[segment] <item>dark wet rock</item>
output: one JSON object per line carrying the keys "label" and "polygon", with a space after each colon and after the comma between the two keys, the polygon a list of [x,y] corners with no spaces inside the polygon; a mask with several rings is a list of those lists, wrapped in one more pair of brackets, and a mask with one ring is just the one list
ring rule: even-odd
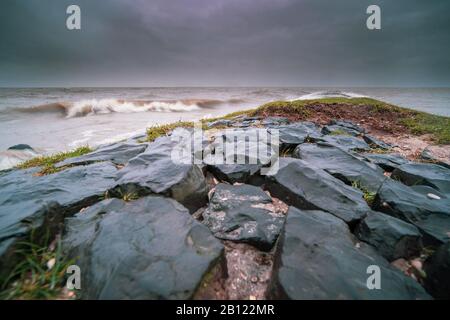
{"label": "dark wet rock", "polygon": [[327,125],[322,128],[321,132],[325,135],[343,135],[358,136],[362,133],[358,131],[350,128],[337,125]]}
{"label": "dark wet rock", "polygon": [[221,120],[217,120],[212,122],[208,122],[207,126],[209,127],[207,128],[223,127],[227,127],[231,126],[234,122],[230,120],[222,119]]}
{"label": "dark wet rock", "polygon": [[268,117],[261,121],[264,126],[273,126],[288,125],[290,122],[288,118],[284,117]]}
{"label": "dark wet rock", "polygon": [[210,171],[216,174],[219,179],[231,182],[247,182],[248,178],[255,174],[263,165],[268,165],[278,157],[278,145],[279,141],[272,136],[267,129],[237,129],[235,130],[227,130],[216,136],[214,142],[208,146],[210,156],[205,158],[205,163],[209,165]]}
{"label": "dark wet rock", "polygon": [[203,214],[204,222],[211,230],[215,236],[221,239],[247,243],[263,250],[270,250],[273,246],[280,232],[285,217],[280,213],[275,212],[271,197],[266,194],[261,188],[249,185],[238,185],[218,184],[215,189],[211,197],[209,206]]}
{"label": "dark wet rock", "polygon": [[425,287],[428,292],[438,299],[450,299],[450,243],[440,246],[434,254],[430,258],[425,261],[424,268],[425,274],[426,272]]}
{"label": "dark wet rock", "polygon": [[126,194],[141,196],[151,194],[162,194],[173,198],[187,207],[193,212],[204,205],[207,200],[207,190],[204,176],[199,166],[192,164],[192,159],[179,159],[176,161],[172,160],[172,152],[177,142],[168,137],[161,137],[149,145],[145,152],[140,154],[129,161],[125,167],[119,171],[115,188],[111,190],[111,195],[120,197]]}
{"label": "dark wet rock", "polygon": [[276,174],[266,176],[266,180],[265,187],[270,191],[272,195],[286,202],[286,203],[305,210],[321,210],[326,211],[340,218],[346,222],[352,225],[363,218],[370,210],[363,198],[362,192],[351,187],[330,175],[321,169],[316,167],[305,161],[292,158],[280,158],[279,169]]}
{"label": "dark wet rock", "polygon": [[388,154],[366,153],[362,153],[361,156],[373,163],[379,166],[385,170],[389,172],[391,172],[400,165],[409,163],[410,161],[405,158],[399,154]]}
{"label": "dark wet rock", "polygon": [[361,240],[375,247],[380,254],[389,261],[392,261],[401,258],[407,259],[413,257],[419,256],[422,248],[421,234],[417,228],[413,225],[405,222],[401,220],[385,214],[377,212],[372,212],[359,224],[354,234]]}
{"label": "dark wet rock", "polygon": [[408,163],[410,164],[405,164],[398,167],[392,172],[392,178],[400,181],[407,185],[424,185],[429,186],[443,193],[450,195],[450,169],[441,166],[436,164],[418,163]]}
{"label": "dark wet rock", "polygon": [[[420,158],[425,161],[427,162],[434,163],[447,168],[450,169],[450,164],[448,163],[443,162],[435,158],[431,152],[431,151],[426,148],[425,148],[420,155]],[[449,160],[450,162],[450,159]]]}
{"label": "dark wet rock", "polygon": [[117,143],[102,147],[90,153],[78,157],[70,158],[56,164],[55,167],[60,167],[70,165],[84,165],[96,162],[103,161],[110,161],[116,164],[125,164],[132,158],[145,151],[148,145],[144,144],[120,143]]}
{"label": "dark wet rock", "polygon": [[327,135],[322,138],[316,139],[312,139],[312,142],[315,142],[319,144],[324,143],[334,146],[346,151],[353,151],[351,150],[360,151],[367,151],[371,150],[370,146],[363,140],[353,136],[337,135]]}
{"label": "dark wet rock", "polygon": [[35,150],[32,147],[27,144],[18,144],[13,146],[12,146],[7,149],[9,150]]}
{"label": "dark wet rock", "polygon": [[155,196],[149,196],[135,201],[127,202],[117,199],[105,200],[66,220],[66,235],[63,240],[63,247],[68,257],[73,258],[81,270],[83,288],[81,293],[83,299],[188,299],[193,297],[213,269],[223,257],[223,247],[218,240],[214,238],[208,229],[190,216],[188,210],[172,199]]}
{"label": "dark wet rock", "polygon": [[341,180],[349,185],[355,184],[370,192],[376,192],[386,178],[382,170],[375,165],[361,160],[343,150],[333,146],[322,143],[323,144],[302,144],[296,147],[292,156],[306,161],[312,165],[324,170],[328,173]]}
{"label": "dark wet rock", "polygon": [[387,150],[391,148],[392,146],[372,136],[368,135],[363,135],[363,139],[370,147],[375,148]]}
{"label": "dark wet rock", "polygon": [[220,165],[208,165],[207,170],[211,172],[215,177],[222,181],[226,181],[231,183],[235,183],[237,182],[241,183],[245,183],[249,181],[251,177],[258,173],[262,165],[260,164],[222,164]]}
{"label": "dark wet rock", "polygon": [[[303,211],[290,207],[284,227],[278,243],[272,285],[269,292],[270,298],[293,299],[429,299],[430,297],[417,282],[390,266],[387,261],[375,252],[373,248],[363,243],[358,243],[349,230],[347,225],[341,220],[323,211]],[[381,277],[381,289],[371,289],[366,286],[371,273],[368,273],[368,267],[373,265],[380,267]]]}
{"label": "dark wet rock", "polygon": [[145,133],[138,133],[140,134],[136,134],[126,140],[127,143],[141,143],[145,142],[147,138],[147,134]]}
{"label": "dark wet rock", "polygon": [[343,127],[357,131],[361,133],[365,133],[366,131],[365,129],[350,121],[346,120],[340,120],[332,119],[329,124],[331,125],[335,125]]}
{"label": "dark wet rock", "polygon": [[[16,241],[26,238],[32,229],[36,229],[35,236],[39,238],[39,234],[48,232],[52,234],[59,228],[59,224],[67,215],[74,214],[82,208],[97,202],[114,183],[117,172],[116,166],[108,162],[72,168],[54,174],[42,176],[33,176],[40,168],[35,168],[28,170],[14,170],[0,176],[0,264],[3,268],[10,264],[9,257],[13,252]],[[39,239],[32,239],[38,243]]]}
{"label": "dark wet rock", "polygon": [[309,139],[321,139],[322,135],[319,130],[319,129],[314,123],[310,122],[297,122],[288,125],[284,125],[275,127],[268,128],[269,132],[274,132],[274,130],[278,130],[279,137],[280,143],[280,148],[283,149],[291,147],[294,147],[299,144],[303,143]]}
{"label": "dark wet rock", "polygon": [[242,120],[243,121],[255,121],[260,120],[263,118],[260,116],[245,116],[247,117],[243,117]]}
{"label": "dark wet rock", "polygon": [[373,206],[375,210],[380,211],[415,225],[424,235],[424,244],[444,243],[450,241],[450,203],[449,198],[442,195],[441,200],[431,199],[427,196],[427,188],[413,188],[392,180],[386,180],[380,188],[375,198]]}

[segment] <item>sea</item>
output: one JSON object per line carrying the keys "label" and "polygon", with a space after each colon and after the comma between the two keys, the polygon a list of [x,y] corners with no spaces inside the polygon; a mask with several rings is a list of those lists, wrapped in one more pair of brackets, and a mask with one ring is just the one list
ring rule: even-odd
{"label": "sea", "polygon": [[450,88],[306,88],[298,87],[280,88],[246,87],[232,88],[228,87],[210,88],[201,87],[133,88],[80,88],[0,88],[0,170],[11,167],[16,161],[9,161],[7,157],[16,157],[6,150],[17,144],[26,144],[32,147],[37,154],[49,154],[73,149],[80,146],[88,145],[94,147],[129,138],[144,133],[147,127],[181,120],[188,121],[223,115],[234,111],[252,108],[271,101],[282,100],[311,99],[326,97],[371,97],[401,106],[445,116],[450,116]]}

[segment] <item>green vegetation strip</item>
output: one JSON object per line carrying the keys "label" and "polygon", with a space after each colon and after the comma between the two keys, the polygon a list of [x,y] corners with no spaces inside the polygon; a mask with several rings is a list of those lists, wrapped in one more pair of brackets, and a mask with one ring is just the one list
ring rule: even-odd
{"label": "green vegetation strip", "polygon": [[26,169],[34,167],[42,167],[40,172],[37,174],[42,174],[42,175],[55,173],[64,169],[68,167],[64,167],[56,168],[54,165],[68,158],[76,157],[92,152],[91,148],[87,146],[83,146],[76,149],[72,151],[59,153],[48,156],[41,156],[28,160],[21,164],[16,167],[22,169]]}
{"label": "green vegetation strip", "polygon": [[67,269],[73,262],[65,260],[62,253],[60,240],[57,240],[51,245],[40,246],[31,242],[22,242],[18,244],[18,248],[15,252],[19,257],[19,262],[5,281],[2,280],[2,286],[0,289],[0,299],[5,300],[28,300],[43,299],[68,298],[63,296],[63,290],[65,286]]}

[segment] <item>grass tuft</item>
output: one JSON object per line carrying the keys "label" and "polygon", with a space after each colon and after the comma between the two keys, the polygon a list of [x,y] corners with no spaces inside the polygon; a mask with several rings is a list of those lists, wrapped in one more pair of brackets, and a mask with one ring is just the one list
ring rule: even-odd
{"label": "grass tuft", "polygon": [[61,242],[58,238],[54,243],[47,246],[40,246],[31,242],[22,242],[18,244],[18,249],[16,250],[21,262],[18,263],[4,282],[1,288],[0,299],[7,300],[26,300],[47,299],[64,298],[63,293],[66,283],[66,269],[74,262],[65,260],[62,254]]}
{"label": "grass tuft", "polygon": [[161,125],[153,126],[147,129],[147,135],[146,142],[152,142],[158,138],[158,137],[168,135],[170,132],[179,127],[190,128],[194,127],[194,123],[192,122],[179,121],[174,123]]}
{"label": "grass tuft", "polygon": [[369,206],[370,208],[373,204],[376,196],[376,192],[371,192],[369,191],[361,185],[360,181],[353,181],[352,183],[352,187],[358,189],[363,192],[363,197],[366,202]]}
{"label": "grass tuft", "polygon": [[54,173],[58,172],[67,168],[67,166],[56,168],[54,165],[68,158],[78,157],[93,151],[89,146],[83,146],[68,152],[62,152],[55,154],[47,156],[41,156],[28,160],[21,164],[16,167],[22,169],[26,169],[34,167],[42,167],[41,171],[37,174],[41,175],[45,175]]}

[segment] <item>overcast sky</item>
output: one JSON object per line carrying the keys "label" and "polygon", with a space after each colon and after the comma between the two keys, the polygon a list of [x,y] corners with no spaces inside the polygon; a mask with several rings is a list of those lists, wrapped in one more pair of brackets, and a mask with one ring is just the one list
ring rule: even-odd
{"label": "overcast sky", "polygon": [[[339,0],[86,0],[0,0],[0,86],[450,86],[450,0],[445,0]],[[366,8],[371,4],[378,4],[382,10],[382,31],[371,31],[366,28]],[[71,3],[81,6],[82,31],[70,31],[66,29],[66,9]]]}

